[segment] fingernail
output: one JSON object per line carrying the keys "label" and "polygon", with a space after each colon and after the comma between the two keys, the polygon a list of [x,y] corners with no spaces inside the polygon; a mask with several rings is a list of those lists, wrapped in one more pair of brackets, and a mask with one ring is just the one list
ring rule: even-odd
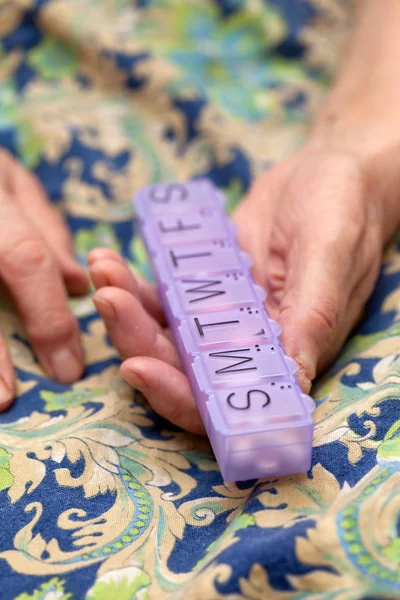
{"label": "fingernail", "polygon": [[124,369],[128,371],[130,375],[129,382],[133,387],[137,387],[140,390],[149,388],[148,387],[148,385],[145,379],[137,370],[132,368],[125,365],[124,364]]}
{"label": "fingernail", "polygon": [[4,410],[6,408],[10,405],[12,401],[13,395],[11,391],[2,377],[0,377],[0,410]]}
{"label": "fingernail", "polygon": [[101,298],[93,298],[93,301],[100,315],[104,320],[113,321],[117,321],[117,314],[113,305],[109,302]]}
{"label": "fingernail", "polygon": [[61,383],[65,383],[65,384],[74,382],[79,379],[82,371],[82,366],[78,359],[70,349],[66,348],[55,350],[50,357],[50,362],[53,373],[56,380]]}
{"label": "fingernail", "polygon": [[99,253],[99,249],[94,249],[89,252],[86,258],[87,263],[89,266],[93,265],[96,261],[102,258],[102,254],[101,249]]}
{"label": "fingernail", "polygon": [[295,359],[299,365],[299,369],[297,373],[297,377],[300,385],[305,393],[308,394],[311,389],[312,381],[315,377],[315,366],[314,362],[310,359],[308,355],[301,351],[295,354]]}
{"label": "fingernail", "polygon": [[298,363],[300,367],[304,369],[310,379],[313,379],[315,376],[315,362],[304,351],[300,351],[295,354],[294,358]]}
{"label": "fingernail", "polygon": [[110,283],[107,279],[102,271],[98,269],[98,268],[95,264],[89,267],[89,269],[90,277],[94,286],[98,289],[109,286],[111,284]]}

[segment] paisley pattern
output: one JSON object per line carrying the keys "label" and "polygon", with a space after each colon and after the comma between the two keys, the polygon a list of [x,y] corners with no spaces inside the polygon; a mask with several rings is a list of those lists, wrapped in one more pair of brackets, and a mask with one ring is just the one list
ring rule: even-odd
{"label": "paisley pattern", "polygon": [[[313,391],[317,402],[313,465],[309,474],[229,485],[223,483],[206,439],[199,439],[176,429],[152,412],[143,398],[118,378],[118,360],[89,297],[71,300],[72,309],[80,321],[88,364],[84,379],[70,388],[48,380],[35,361],[13,307],[2,297],[0,308],[0,328],[6,335],[18,373],[19,397],[14,407],[0,418],[0,575],[2,600],[159,600],[164,598],[192,600],[336,599],[400,598],[400,246],[394,243],[385,257],[380,278],[361,323],[334,366]],[[260,171],[295,149],[304,139],[310,117],[336,69],[342,45],[352,25],[352,3],[339,0],[0,0],[0,145],[8,148],[42,179],[50,197],[65,214],[74,233],[76,253],[84,265],[88,251],[99,244],[115,248],[125,256],[133,268],[150,276],[143,248],[133,229],[130,198],[141,185],[164,179],[208,176],[226,192],[232,209]]]}

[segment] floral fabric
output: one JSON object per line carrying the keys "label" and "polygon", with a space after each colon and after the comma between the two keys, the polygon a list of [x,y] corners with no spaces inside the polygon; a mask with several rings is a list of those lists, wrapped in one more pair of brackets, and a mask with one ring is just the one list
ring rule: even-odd
{"label": "floral fabric", "polygon": [[[12,306],[2,296],[0,308],[0,329],[5,333],[17,370],[19,396],[11,410],[0,416],[0,600],[224,600],[304,600],[400,598],[400,249],[394,243],[385,257],[380,278],[363,320],[332,369],[313,391],[317,402],[312,470],[308,474],[224,485],[206,439],[199,439],[175,428],[152,412],[144,399],[118,377],[118,358],[89,297],[70,300],[75,315],[79,318],[88,367],[82,382],[62,387],[45,377],[34,358]],[[342,44],[352,25],[352,4],[339,0],[0,0],[0,145],[9,149],[40,177],[52,201],[63,211],[74,234],[76,253],[83,264],[90,249],[102,244],[121,251],[135,270],[148,274],[144,250],[137,236],[130,200],[137,189],[152,181],[208,176],[226,193],[232,210],[258,173],[298,147],[307,132],[307,124],[337,67]]]}

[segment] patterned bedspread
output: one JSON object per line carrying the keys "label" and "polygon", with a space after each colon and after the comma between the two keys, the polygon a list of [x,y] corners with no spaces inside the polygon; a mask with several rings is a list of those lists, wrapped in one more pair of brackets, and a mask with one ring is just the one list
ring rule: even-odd
{"label": "patterned bedspread", "polygon": [[[87,357],[85,378],[70,388],[47,380],[35,361],[13,309],[3,298],[0,309],[0,327],[7,337],[18,373],[19,397],[14,407],[0,418],[0,600],[184,600],[301,600],[305,598],[345,600],[400,597],[400,247],[393,244],[385,257],[380,278],[361,323],[330,372],[313,389],[317,402],[313,465],[308,474],[224,486],[207,440],[199,439],[174,428],[151,411],[144,398],[125,385],[118,376],[118,358],[89,297],[70,300],[75,314],[79,318]],[[227,193],[231,210],[258,173],[302,144],[310,118],[336,70],[341,46],[351,28],[351,6],[348,0],[0,0],[0,141],[41,178],[51,198],[67,216],[82,264],[89,250],[101,244],[118,249],[130,262],[132,269],[147,273],[146,255],[133,227],[130,197],[147,182],[205,175]]]}

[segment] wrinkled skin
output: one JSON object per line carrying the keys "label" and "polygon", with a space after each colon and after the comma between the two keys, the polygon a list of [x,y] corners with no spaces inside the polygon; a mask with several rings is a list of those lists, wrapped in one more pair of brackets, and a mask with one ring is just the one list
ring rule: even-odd
{"label": "wrinkled skin", "polygon": [[[286,351],[299,362],[298,377],[303,388],[307,393],[315,376],[333,360],[358,318],[376,282],[384,245],[393,229],[389,227],[393,195],[379,180],[381,161],[377,161],[376,178],[372,161],[365,164],[352,153],[310,146],[265,173],[256,183],[237,209],[234,218],[238,226],[240,244],[253,257],[255,279],[268,290],[268,309],[283,327],[282,340]],[[203,433],[204,429],[177,353],[166,325],[155,292],[148,283],[133,277],[120,257],[110,250],[97,249],[90,254],[90,276],[97,289],[94,299],[97,308],[104,320],[110,337],[123,360],[121,374],[128,382],[143,392],[155,410],[168,420],[194,433]]]}
{"label": "wrinkled skin", "polygon": [[[84,271],[74,260],[69,232],[59,215],[49,202],[39,181],[6,151],[0,149],[0,221],[3,233],[0,237],[0,280],[11,295],[21,316],[30,342],[42,366],[50,376],[62,383],[71,383],[80,377],[85,366],[78,325],[68,307],[68,294],[80,294],[88,291],[88,278]],[[10,355],[0,331],[0,411],[8,408],[14,399],[16,391],[16,382]]]}

